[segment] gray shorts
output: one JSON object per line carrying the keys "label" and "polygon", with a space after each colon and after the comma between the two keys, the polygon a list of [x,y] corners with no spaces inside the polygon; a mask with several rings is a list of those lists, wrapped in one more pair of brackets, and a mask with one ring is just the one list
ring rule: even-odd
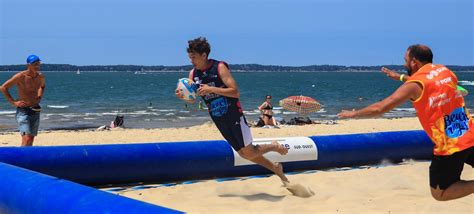
{"label": "gray shorts", "polygon": [[28,107],[26,108],[17,108],[16,114],[16,118],[19,126],[18,127],[19,131],[22,136],[24,135],[37,136],[39,126],[40,118],[40,112],[37,112],[32,110]]}

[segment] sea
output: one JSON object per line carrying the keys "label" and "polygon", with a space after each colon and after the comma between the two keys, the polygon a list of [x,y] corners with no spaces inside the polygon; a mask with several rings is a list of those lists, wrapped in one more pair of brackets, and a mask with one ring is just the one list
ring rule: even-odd
{"label": "sea", "polygon": [[[174,94],[178,78],[187,77],[187,72],[75,72],[52,72],[44,71],[46,82],[46,89],[41,103],[42,107],[40,130],[69,130],[94,129],[104,125],[109,125],[118,114],[124,116],[124,124],[126,128],[151,128],[188,127],[205,123],[211,121],[206,109],[200,109],[197,104],[188,104],[176,98]],[[284,109],[279,106],[279,100],[289,96],[300,95],[312,97],[322,104],[322,110],[305,116],[317,121],[336,121],[338,112],[345,110],[357,109],[381,100],[391,94],[402,83],[391,79],[379,71],[365,72],[250,72],[232,72],[240,91],[241,96],[240,100],[247,120],[251,122],[258,120],[260,113],[257,108],[263,102],[266,95],[271,95],[274,107],[274,113],[277,120],[288,120],[302,115]],[[17,126],[15,118],[15,109],[1,95],[0,100],[0,131],[15,131]],[[465,98],[468,109],[474,108],[474,72],[458,72],[457,74],[461,86],[472,92]],[[414,108],[407,102],[387,113],[383,117],[389,118],[408,117],[416,117]],[[4,82],[15,74],[15,72],[0,72],[0,83]],[[13,96],[17,97],[15,87],[10,90]]]}

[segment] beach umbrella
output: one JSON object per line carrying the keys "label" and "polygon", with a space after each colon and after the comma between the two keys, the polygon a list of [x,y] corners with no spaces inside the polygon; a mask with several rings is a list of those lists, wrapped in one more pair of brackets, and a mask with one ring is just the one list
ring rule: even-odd
{"label": "beach umbrella", "polygon": [[306,115],[310,113],[315,112],[321,109],[321,104],[316,100],[310,97],[301,95],[299,96],[291,96],[283,99],[279,101],[279,105],[283,108],[290,111],[296,112],[303,115]]}

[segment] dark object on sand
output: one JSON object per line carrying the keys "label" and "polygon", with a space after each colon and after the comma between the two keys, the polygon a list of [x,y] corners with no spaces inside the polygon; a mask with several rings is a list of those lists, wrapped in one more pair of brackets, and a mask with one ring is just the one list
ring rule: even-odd
{"label": "dark object on sand", "polygon": [[292,125],[300,125],[311,124],[313,123],[309,117],[296,117],[291,119],[287,122],[283,120],[280,122],[281,124]]}
{"label": "dark object on sand", "polygon": [[254,125],[257,127],[261,127],[265,126],[265,124],[262,118],[263,117],[259,117],[259,119],[257,123]]}

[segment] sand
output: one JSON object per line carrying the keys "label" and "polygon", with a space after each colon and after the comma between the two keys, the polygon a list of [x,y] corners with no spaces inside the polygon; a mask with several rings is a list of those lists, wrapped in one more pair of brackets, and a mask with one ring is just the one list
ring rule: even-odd
{"label": "sand", "polygon": [[[129,188],[113,193],[191,213],[474,213],[474,195],[448,202],[437,202],[430,196],[428,175],[429,161],[408,161],[401,164],[358,167],[351,169],[347,168],[287,175],[291,182],[300,184],[311,189],[316,195],[307,198],[297,197],[284,188],[277,176],[261,178],[240,178],[236,180],[221,182],[214,180],[201,181],[189,184],[182,184],[171,186],[154,185],[154,188],[136,190]],[[127,143],[207,140],[223,139],[211,123],[189,128],[151,129],[119,129],[108,131],[61,131],[41,132],[34,143],[38,146]],[[393,119],[342,120],[333,125],[320,124],[282,127],[278,129],[252,128],[254,138],[324,135],[405,130],[420,130],[421,126],[416,118]],[[18,146],[20,139],[18,133],[0,133],[0,146]],[[461,178],[466,179],[474,179],[474,170],[467,164]]]}
{"label": "sand", "polygon": [[[35,139],[34,146],[40,146],[67,145],[84,145],[133,143],[190,141],[201,140],[218,140],[223,138],[213,123],[207,123],[202,125],[186,128],[141,129],[115,129],[108,131],[89,131],[85,130],[77,131],[41,131]],[[320,135],[328,135],[350,133],[357,133],[406,130],[420,130],[421,126],[416,118],[403,118],[399,119],[380,119],[346,120],[338,121],[335,125],[318,124],[299,126],[286,126],[279,128],[251,128],[254,138],[277,137],[307,136]],[[20,146],[20,137],[18,133],[7,132],[0,134],[0,146]],[[329,121],[320,121],[324,123]]]}
{"label": "sand", "polygon": [[[343,171],[320,171],[310,174],[287,175],[290,181],[302,184],[312,189],[315,193],[314,197],[307,198],[295,197],[282,187],[279,179],[275,176],[264,178],[219,182],[215,181],[206,181],[202,182],[134,191],[121,191],[120,195],[192,213],[404,213],[474,213],[474,195],[453,201],[439,202],[431,198],[429,190],[428,177],[429,162],[408,162],[403,165],[376,167]],[[474,170],[466,168],[463,174],[463,179],[474,179]]]}

